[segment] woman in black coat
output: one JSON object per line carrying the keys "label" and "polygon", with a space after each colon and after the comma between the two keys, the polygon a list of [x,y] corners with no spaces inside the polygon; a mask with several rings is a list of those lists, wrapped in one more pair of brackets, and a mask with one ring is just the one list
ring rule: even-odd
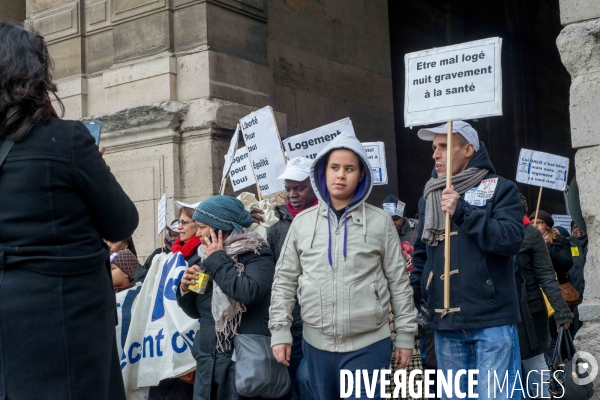
{"label": "woman in black coat", "polygon": [[[250,215],[239,200],[228,196],[214,196],[199,205],[194,214],[198,231],[197,235],[203,239],[200,253],[203,261],[200,267],[191,267],[184,274],[178,294],[178,304],[190,318],[201,318],[200,328],[195,337],[192,352],[197,361],[197,366],[194,387],[194,400],[223,400],[243,398],[237,394],[235,386],[235,364],[232,360],[233,347],[232,332],[270,336],[268,325],[271,287],[275,268],[273,257],[269,247],[259,234],[244,230],[252,224]],[[231,301],[231,313],[236,316],[231,319],[216,319],[213,313],[213,296],[216,290],[222,291]],[[192,278],[201,270],[210,275],[210,280],[204,294],[198,294],[188,290]],[[240,253],[233,249],[237,246],[241,249]],[[237,258],[237,265],[232,257]]]}
{"label": "woman in black coat", "polygon": [[[539,371],[548,369],[543,355],[550,343],[550,335],[548,327],[548,311],[542,295],[542,289],[555,311],[555,323],[568,327],[574,318],[562,295],[555,274],[547,247],[541,232],[531,224],[529,218],[524,217],[525,233],[522,246],[517,256],[517,268],[515,279],[520,306],[521,321],[517,324],[521,358],[524,370],[522,375],[527,375],[531,372],[529,383],[536,383],[529,387],[530,398],[536,398],[549,397],[548,386],[548,373],[544,375],[545,381],[540,394],[538,388],[542,378]],[[526,200],[522,197],[524,212],[527,213]]]}
{"label": "woman in black coat", "polygon": [[116,307],[108,260],[109,251],[102,238],[115,242],[129,239],[137,226],[139,213],[109,170],[90,134],[82,123],[57,119],[47,94],[56,92],[56,87],[51,81],[47,48],[41,36],[14,25],[0,22],[0,148],[8,141],[15,143],[0,168],[0,306],[0,398],[27,400],[84,399],[88,400],[125,399],[115,339]]}
{"label": "woman in black coat", "polygon": [[[547,245],[552,264],[559,284],[570,283],[569,271],[573,264],[570,242],[553,230],[554,221],[551,215],[547,212],[543,210],[539,210],[538,214],[538,218],[535,225],[542,234]],[[553,353],[558,331],[557,330],[555,316],[549,318],[549,329],[552,340],[546,354],[547,361]],[[533,223],[534,214],[530,214]]]}

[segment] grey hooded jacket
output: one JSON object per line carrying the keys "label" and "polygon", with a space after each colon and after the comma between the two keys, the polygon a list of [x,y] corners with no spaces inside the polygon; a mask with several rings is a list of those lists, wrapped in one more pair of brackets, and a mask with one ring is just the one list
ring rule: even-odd
{"label": "grey hooded jacket", "polygon": [[[296,216],[291,226],[277,263],[272,290],[269,327],[272,335],[271,345],[292,343],[290,329],[296,292],[301,308],[304,338],[312,347],[331,352],[346,352],[355,351],[389,337],[388,310],[391,303],[397,333],[394,347],[413,349],[416,327],[416,314],[412,299],[412,292],[401,251],[398,234],[389,215],[382,209],[364,203],[372,188],[369,162],[364,148],[354,136],[343,132],[316,157],[311,173],[311,182],[319,200],[319,205],[308,209]],[[325,157],[330,151],[341,148],[349,149],[358,155],[367,173],[357,189],[356,195],[339,221],[330,205],[330,199],[325,182]]]}

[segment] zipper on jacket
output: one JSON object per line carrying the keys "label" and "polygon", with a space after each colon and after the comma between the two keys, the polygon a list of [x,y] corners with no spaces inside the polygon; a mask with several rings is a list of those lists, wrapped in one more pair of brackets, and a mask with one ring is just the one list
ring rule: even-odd
{"label": "zipper on jacket", "polygon": [[[335,342],[335,351],[337,352],[339,347],[337,335],[337,318],[336,313],[337,291],[336,280],[338,267],[337,262],[337,253],[339,246],[339,230],[341,221],[337,221],[336,229],[335,234],[336,234],[334,258],[334,263],[336,267],[333,271],[333,311],[332,322],[333,334]],[[331,218],[330,214],[328,217]]]}

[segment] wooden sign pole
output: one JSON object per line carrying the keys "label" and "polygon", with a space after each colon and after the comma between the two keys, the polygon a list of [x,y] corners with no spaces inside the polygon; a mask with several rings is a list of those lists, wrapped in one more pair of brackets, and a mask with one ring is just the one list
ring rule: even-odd
{"label": "wooden sign pole", "polygon": [[[450,248],[451,226],[450,216],[449,212],[446,212],[445,219],[445,250],[444,254],[445,258],[444,271],[444,312],[442,313],[442,317],[446,315],[450,308],[450,270],[451,268],[450,263],[451,255]],[[446,188],[452,188],[452,153],[453,121],[448,121],[447,148],[446,175]]]}
{"label": "wooden sign pole", "polygon": [[221,184],[220,194],[223,195],[225,191],[227,183],[227,179],[229,174],[227,173]]}
{"label": "wooden sign pole", "polygon": [[537,227],[537,219],[540,206],[541,199],[543,187],[540,186],[540,190],[539,192],[537,204],[536,208],[534,221],[531,222],[534,224],[534,227]]}

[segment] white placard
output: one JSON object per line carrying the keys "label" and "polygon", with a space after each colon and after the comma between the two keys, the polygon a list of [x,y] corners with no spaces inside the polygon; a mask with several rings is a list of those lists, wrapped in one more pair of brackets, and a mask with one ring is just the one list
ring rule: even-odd
{"label": "white placard", "polygon": [[503,40],[497,37],[411,53],[405,55],[405,127],[458,120],[502,115],[501,45]]}
{"label": "white placard", "polygon": [[276,179],[284,172],[286,165],[286,161],[281,148],[281,143],[272,109],[269,105],[248,115],[240,120],[243,137],[247,147],[248,155],[254,171],[259,190],[263,196],[268,196],[284,189],[284,181]]}
{"label": "white placard", "polygon": [[235,156],[232,161],[231,168],[229,172],[229,176],[233,187],[233,191],[235,192],[252,185],[256,184],[256,182],[248,155],[247,148],[244,147],[239,149],[235,152]]}
{"label": "white placard", "polygon": [[566,215],[552,214],[552,217],[554,221],[554,227],[559,226],[564,227],[567,231],[571,232],[571,224],[572,218],[570,215]]}
{"label": "white placard", "polygon": [[521,149],[517,170],[516,181],[518,182],[564,191],[566,185],[568,173],[569,162],[568,158],[547,153],[525,149]]}
{"label": "white placard", "polygon": [[372,171],[372,177],[374,185],[384,185],[388,184],[387,168],[385,154],[385,146],[383,142],[367,142],[365,143],[361,143],[365,149],[371,165]]}
{"label": "white placard", "polygon": [[240,125],[239,123],[236,127],[236,129],[231,141],[227,154],[225,156],[225,162],[221,180],[222,185],[223,184],[228,173],[233,163],[236,152],[238,146]]}
{"label": "white placard", "polygon": [[158,221],[157,219],[158,225],[158,235],[166,228],[167,222],[166,217],[167,213],[167,209],[166,194],[163,194],[158,204],[157,214],[158,216]]}
{"label": "white placard", "polygon": [[342,132],[346,132],[355,135],[352,123],[348,117],[339,121],[328,124],[301,134],[295,135],[284,140],[283,143],[287,158],[290,159],[297,157],[303,157],[315,159],[318,153],[324,148],[337,136]]}

